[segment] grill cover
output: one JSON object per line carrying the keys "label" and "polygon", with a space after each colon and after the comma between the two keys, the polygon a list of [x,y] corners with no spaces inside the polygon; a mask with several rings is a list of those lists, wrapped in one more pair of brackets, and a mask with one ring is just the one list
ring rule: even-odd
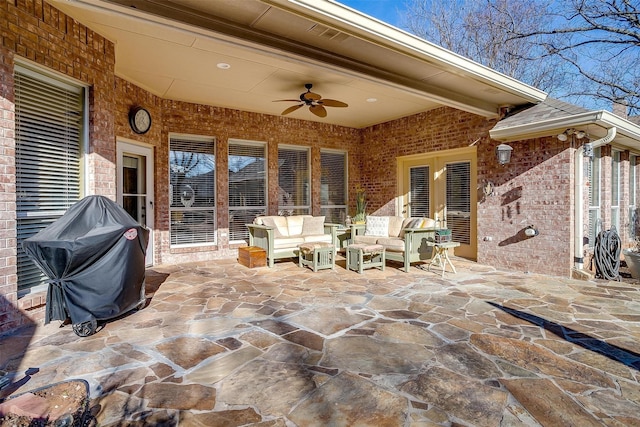
{"label": "grill cover", "polygon": [[75,204],[59,219],[38,233],[23,242],[23,249],[49,278],[45,322],[70,318],[73,324],[113,318],[144,303],[145,255],[150,230],[137,223],[123,208],[104,196],[88,196]]}

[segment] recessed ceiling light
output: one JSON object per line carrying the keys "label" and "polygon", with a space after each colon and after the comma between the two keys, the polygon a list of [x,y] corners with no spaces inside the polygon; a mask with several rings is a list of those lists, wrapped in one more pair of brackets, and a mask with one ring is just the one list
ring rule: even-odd
{"label": "recessed ceiling light", "polygon": [[366,99],[367,102],[372,103],[377,102],[377,98],[370,98]]}
{"label": "recessed ceiling light", "polygon": [[231,68],[231,66],[230,64],[221,62],[217,64],[217,68],[226,70]]}

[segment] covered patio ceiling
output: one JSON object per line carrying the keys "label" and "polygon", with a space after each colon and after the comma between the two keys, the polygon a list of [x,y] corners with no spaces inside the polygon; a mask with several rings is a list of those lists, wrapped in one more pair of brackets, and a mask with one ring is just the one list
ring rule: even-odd
{"label": "covered patio ceiling", "polygon": [[290,113],[288,117],[358,128],[370,126],[446,105],[487,117],[496,117],[501,107],[537,103],[546,98],[545,93],[333,1],[322,0],[45,0],[65,13],[115,43],[117,75],[162,98],[274,115],[279,115],[296,102],[272,102],[283,99],[299,99],[306,83],[314,84],[312,91],[325,98],[339,100],[349,104],[347,108],[327,108],[327,117],[317,117],[304,107]]}

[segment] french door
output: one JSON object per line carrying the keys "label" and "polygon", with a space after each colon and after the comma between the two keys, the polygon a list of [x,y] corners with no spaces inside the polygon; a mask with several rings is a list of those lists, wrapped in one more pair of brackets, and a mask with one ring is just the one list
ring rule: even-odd
{"label": "french door", "polygon": [[154,249],[153,240],[154,216],[153,212],[154,202],[153,196],[154,192],[153,169],[153,149],[149,147],[126,142],[118,141],[117,148],[117,202],[135,219],[150,230],[149,239],[146,255],[145,266],[152,266]]}
{"label": "french door", "polygon": [[435,219],[438,227],[451,229],[453,240],[460,243],[454,254],[475,260],[477,253],[476,206],[477,201],[476,186],[476,149],[459,149],[430,154],[430,153],[399,158],[398,165],[400,193],[398,210],[406,217],[427,217]]}

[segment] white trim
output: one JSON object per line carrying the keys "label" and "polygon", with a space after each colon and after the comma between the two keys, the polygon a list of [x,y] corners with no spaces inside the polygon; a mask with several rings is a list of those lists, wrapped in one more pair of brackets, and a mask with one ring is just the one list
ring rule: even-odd
{"label": "white trim", "polygon": [[577,128],[591,125],[600,127],[604,132],[613,127],[617,128],[617,135],[627,137],[638,144],[631,148],[640,149],[640,126],[604,110],[591,111],[570,116],[557,117],[550,119],[520,125],[510,126],[499,129],[491,129],[489,132],[491,138],[503,142],[507,142],[554,135],[560,131],[573,127]]}

